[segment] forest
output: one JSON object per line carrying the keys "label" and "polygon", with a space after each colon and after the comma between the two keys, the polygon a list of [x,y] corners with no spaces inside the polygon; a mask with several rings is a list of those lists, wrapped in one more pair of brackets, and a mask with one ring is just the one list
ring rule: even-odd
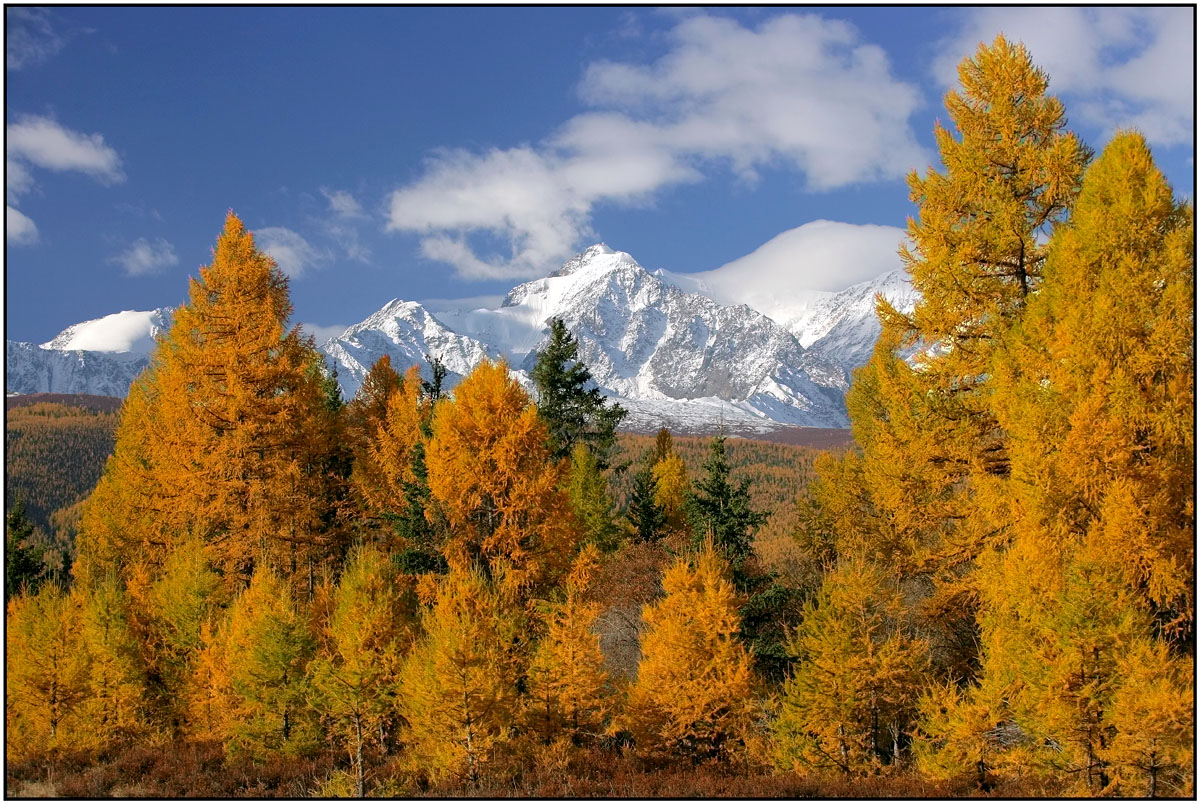
{"label": "forest", "polygon": [[[623,412],[598,392],[566,326],[555,320],[526,391],[501,363],[483,362],[449,392],[437,359],[428,374],[378,361],[354,398],[345,402],[310,340],[291,327],[287,280],[231,211],[212,255],[120,410],[112,455],[79,512],[70,574],[6,573],[6,789],[11,796],[388,797],[917,797],[1194,796],[1194,209],[1174,197],[1140,133],[1121,131],[1097,154],[1067,129],[1065,112],[1025,49],[999,37],[959,65],[960,86],[944,99],[951,126],[935,126],[942,167],[908,177],[915,211],[901,257],[921,298],[911,315],[876,300],[883,336],[848,391],[854,446],[833,452],[760,448],[750,471],[737,440],[616,436]],[[6,564],[30,525],[9,512]]]}

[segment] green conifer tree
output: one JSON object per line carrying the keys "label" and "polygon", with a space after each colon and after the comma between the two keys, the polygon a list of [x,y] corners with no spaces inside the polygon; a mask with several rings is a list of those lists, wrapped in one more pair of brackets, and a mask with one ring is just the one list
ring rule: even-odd
{"label": "green conifer tree", "polygon": [[584,443],[592,449],[601,468],[606,468],[615,440],[615,430],[626,413],[618,404],[606,404],[604,397],[592,381],[590,370],[578,359],[579,345],[561,319],[555,318],[550,323],[550,340],[538,354],[537,362],[530,374],[536,386],[538,411],[548,426],[552,456],[559,460],[570,457],[576,443]]}
{"label": "green conifer tree", "polygon": [[718,436],[712,440],[708,457],[702,467],[706,474],[695,482],[688,502],[693,529],[693,544],[698,547],[711,537],[715,549],[730,564],[736,584],[742,589],[747,585],[746,561],[752,554],[752,542],[754,534],[767,518],[765,513],[754,511],[750,503],[749,482],[746,478],[736,484],[731,481],[731,470],[726,459],[724,436]]}

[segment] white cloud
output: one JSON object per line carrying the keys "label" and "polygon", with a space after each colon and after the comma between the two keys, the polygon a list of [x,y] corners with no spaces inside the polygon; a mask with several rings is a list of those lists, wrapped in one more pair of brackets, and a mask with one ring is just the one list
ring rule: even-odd
{"label": "white cloud", "polygon": [[293,230],[283,227],[264,227],[253,232],[258,247],[264,252],[274,259],[281,271],[290,278],[299,278],[307,269],[318,267],[328,256],[316,249],[302,236]]}
{"label": "white cloud", "polygon": [[434,314],[442,312],[456,312],[471,311],[482,308],[493,309],[500,307],[504,298],[504,294],[487,294],[475,296],[452,298],[426,298],[418,301],[425,309]]}
{"label": "white cloud", "polygon": [[1051,92],[1064,100],[1069,120],[1078,120],[1100,129],[1106,138],[1119,128],[1136,127],[1155,145],[1184,145],[1192,143],[1194,126],[1194,8],[1185,7],[1166,8],[1138,7],[1009,7],[978,8],[964,13],[959,30],[938,48],[945,54],[933,64],[936,77],[947,88],[957,85],[956,64],[975,53],[980,43],[991,43],[999,32],[1026,45],[1035,64],[1048,73]]}
{"label": "white cloud", "polygon": [[299,326],[303,334],[312,336],[317,346],[322,345],[329,340],[343,334],[349,325],[338,324],[325,326],[306,322],[300,322]]}
{"label": "white cloud", "polygon": [[6,243],[19,246],[36,244],[38,238],[37,227],[31,219],[12,206],[6,204]]}
{"label": "white cloud", "polygon": [[[568,255],[590,232],[591,213],[597,204],[646,204],[667,187],[700,180],[724,167],[743,181],[754,183],[761,167],[784,164],[799,172],[810,189],[821,191],[861,182],[902,177],[909,168],[930,161],[913,136],[908,119],[921,101],[916,89],[893,78],[883,50],[863,43],[853,26],[812,15],[783,14],[751,29],[724,18],[698,14],[681,20],[671,32],[669,51],[650,65],[602,61],[588,66],[579,93],[593,109],[569,120],[539,144],[474,153],[451,149],[433,154],[422,177],[390,195],[387,230],[421,233],[424,256],[451,264],[465,278],[521,278],[539,275]],[[505,254],[482,254],[475,244],[480,234],[506,246]]]}
{"label": "white cloud", "polygon": [[116,183],[124,180],[120,159],[115,150],[106,144],[101,134],[83,134],[64,127],[51,118],[39,116],[24,116],[6,126],[6,157],[9,162],[23,162],[40,168],[57,171],[77,171],[86,173],[102,183]]}
{"label": "white cloud", "polygon": [[366,216],[360,204],[349,192],[341,190],[330,190],[326,188],[321,188],[321,193],[326,197],[331,211],[337,216],[343,218],[365,218]]}
{"label": "white cloud", "polygon": [[126,276],[135,277],[156,274],[179,263],[179,259],[172,244],[161,237],[151,241],[144,238],[138,238],[123,252],[108,258],[107,263],[121,266]]}
{"label": "white cloud", "polygon": [[5,9],[6,45],[6,70],[17,70],[44,62],[61,50],[66,40],[56,31],[48,11],[44,9],[17,7],[9,7]]}
{"label": "white cloud", "polygon": [[867,224],[859,225],[818,219],[781,233],[749,254],[712,271],[692,275],[711,284],[728,286],[731,290],[738,285],[756,289],[766,298],[770,296],[787,297],[791,292],[809,290],[838,291],[902,266],[897,250],[906,238],[905,230],[891,226]]}
{"label": "white cloud", "polygon": [[[47,117],[25,115],[6,125],[6,222],[10,230],[16,224],[18,233],[15,237],[11,232],[6,236],[6,241],[27,245],[37,241],[37,231],[32,221],[15,207],[21,197],[34,187],[33,167],[57,171],[77,171],[85,173],[104,184],[116,183],[124,180],[120,159],[115,150],[108,146],[100,134],[83,134],[64,127]],[[6,9],[9,15],[15,9]]]}
{"label": "white cloud", "polygon": [[31,173],[24,163],[10,158],[6,160],[6,197],[9,202],[16,203],[20,197],[29,191],[33,185],[33,178]]}
{"label": "white cloud", "polygon": [[359,262],[366,263],[370,262],[371,250],[360,240],[359,225],[371,217],[365,213],[360,203],[348,191],[320,188],[328,203],[330,216],[319,220],[318,225],[328,237],[332,239],[348,258]]}

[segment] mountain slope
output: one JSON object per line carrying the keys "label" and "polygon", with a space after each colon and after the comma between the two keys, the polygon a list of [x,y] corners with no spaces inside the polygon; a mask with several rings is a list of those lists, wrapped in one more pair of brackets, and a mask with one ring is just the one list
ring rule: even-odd
{"label": "mountain slope", "polygon": [[[880,330],[874,314],[875,293],[882,293],[903,310],[911,310],[916,295],[900,270],[838,292],[812,291],[774,300],[774,318],[744,303],[722,303],[734,296],[761,298],[763,288],[737,285],[729,271],[721,268],[719,289],[706,286],[717,272],[697,275],[648,272],[629,255],[598,244],[584,251],[547,276],[514,287],[498,307],[431,312],[418,303],[398,299],[319,347],[326,354],[347,397],[354,395],[373,362],[386,353],[399,368],[437,356],[448,368],[447,385],[452,386],[483,358],[506,358],[515,378],[531,388],[528,374],[547,335],[549,319],[561,316],[580,343],[580,356],[601,388],[630,411],[628,426],[650,430],[665,425],[681,431],[710,430],[721,424],[731,431],[762,429],[772,423],[839,428],[847,425],[844,401],[849,371],[866,361]],[[123,396],[134,378],[145,366],[156,336],[170,324],[170,308],[143,312],[127,311],[69,327],[45,345],[7,342],[7,390],[19,393],[56,392]]]}
{"label": "mountain slope", "polygon": [[772,320],[746,306],[725,307],[706,297],[684,291],[647,272],[629,255],[598,244],[582,252],[551,275],[513,288],[499,308],[441,314],[442,321],[413,303],[395,302],[341,336],[321,346],[339,365],[339,377],[348,393],[356,387],[365,368],[386,352],[396,366],[418,359],[414,325],[396,327],[394,312],[402,303],[406,320],[423,322],[421,332],[459,332],[458,340],[442,337],[450,356],[433,350],[454,373],[464,373],[453,361],[502,354],[525,384],[552,317],[562,318],[580,343],[580,355],[600,387],[631,410],[632,418],[709,426],[727,418],[746,424],[767,421],[810,426],[841,427],[847,423],[842,396],[847,382],[839,366],[808,356],[793,335]]}

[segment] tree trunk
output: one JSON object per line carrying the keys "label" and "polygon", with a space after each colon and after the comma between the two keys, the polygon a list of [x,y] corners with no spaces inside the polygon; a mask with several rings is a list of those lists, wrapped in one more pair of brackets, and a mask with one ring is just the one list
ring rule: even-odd
{"label": "tree trunk", "polygon": [[356,798],[365,798],[363,746],[363,735],[362,730],[361,717],[356,714],[355,719],[356,741],[356,754],[355,758],[356,778]]}

